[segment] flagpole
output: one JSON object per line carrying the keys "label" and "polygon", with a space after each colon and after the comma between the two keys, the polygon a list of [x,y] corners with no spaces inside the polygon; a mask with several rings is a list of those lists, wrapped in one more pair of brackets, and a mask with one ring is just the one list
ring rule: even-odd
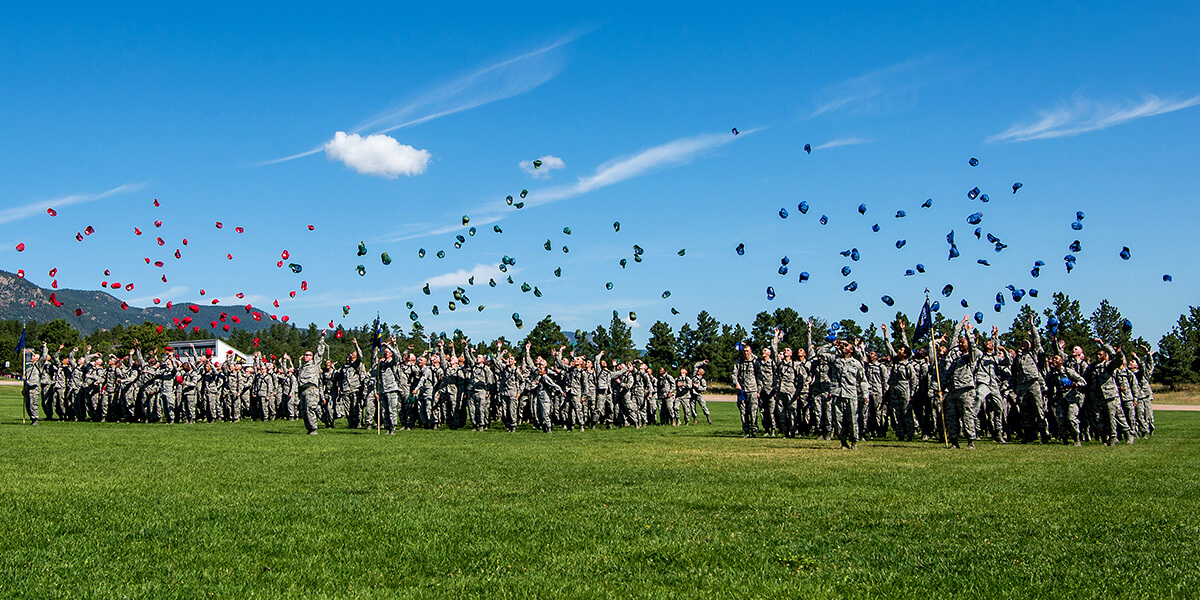
{"label": "flagpole", "polygon": [[375,418],[377,426],[377,435],[381,435],[381,427],[382,415],[380,403],[380,390],[382,379],[378,364],[379,350],[379,339],[382,333],[379,328],[379,320],[380,316],[377,310],[377,317],[375,321],[375,329],[372,342],[373,350],[373,359],[375,363],[375,368],[377,373],[375,385],[375,395],[376,413]]}
{"label": "flagpole", "polygon": [[[930,344],[935,374],[938,384],[938,407],[941,417],[943,432],[944,447],[949,449],[948,434],[946,427],[942,382],[940,378],[940,369],[938,361],[938,356],[936,344],[935,332],[932,327],[932,319],[930,319],[930,332],[931,342]],[[927,294],[926,300],[927,304],[929,299]]]}
{"label": "flagpole", "polygon": [[26,324],[24,320],[22,322],[22,332],[20,340],[20,350],[22,361],[21,377],[22,381],[22,424],[26,424],[26,415],[28,412],[28,402],[26,401],[24,388],[26,387],[25,379],[26,375],[26,361],[25,342]]}

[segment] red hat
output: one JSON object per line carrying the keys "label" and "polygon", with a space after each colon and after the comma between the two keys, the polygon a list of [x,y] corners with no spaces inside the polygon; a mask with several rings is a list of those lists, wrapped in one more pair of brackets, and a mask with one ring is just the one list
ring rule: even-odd
{"label": "red hat", "polygon": [[110,271],[107,269],[105,269],[104,274],[106,277],[109,276],[110,276]]}
{"label": "red hat", "polygon": [[240,323],[240,320],[238,316],[234,315],[235,316],[231,316],[231,320],[235,323]]}
{"label": "red hat", "polygon": [[216,321],[211,321],[210,323],[210,327],[212,328],[216,328],[218,324],[218,322]]}
{"label": "red hat", "polygon": [[154,298],[152,302],[156,305],[160,303],[160,299],[158,298]]}
{"label": "red hat", "polygon": [[134,229],[136,235],[140,236],[142,233],[140,229],[136,227]]}
{"label": "red hat", "polygon": [[163,261],[155,261],[154,266],[158,267],[159,268],[163,267],[164,265]]}
{"label": "red hat", "polygon": [[296,294],[296,293],[294,290],[289,292],[289,296],[292,298],[295,298]]}
{"label": "red hat", "polygon": [[278,308],[279,306],[278,300],[277,299],[273,301],[274,307]]}
{"label": "red hat", "polygon": [[290,256],[288,251],[286,249],[282,251],[281,256],[282,260],[287,260]]}
{"label": "red hat", "polygon": [[165,274],[161,276],[161,278],[162,282],[166,283],[167,282],[167,278]]}
{"label": "red hat", "polygon": [[75,235],[77,241],[83,241],[83,235],[79,232],[77,232],[76,237]]}
{"label": "red hat", "polygon": [[181,259],[181,253],[179,249],[176,249],[174,254],[176,259]]}
{"label": "red hat", "polygon": [[201,296],[205,295],[206,292],[205,291],[202,287],[199,291],[199,292]]}
{"label": "red hat", "polygon": [[17,274],[19,278],[24,278],[25,274],[23,269],[18,269],[18,270]]}
{"label": "red hat", "polygon": [[162,333],[163,329],[162,325],[158,325],[156,328],[156,333]]}
{"label": "red hat", "polygon": [[160,237],[159,236],[156,240],[159,246],[161,246],[165,245],[165,241]]}
{"label": "red hat", "polygon": [[244,233],[244,228],[240,226],[236,227],[235,226],[235,231],[240,234],[240,233]]}
{"label": "red hat", "polygon": [[16,244],[16,250],[19,252],[23,252],[25,248],[25,246],[23,242]]}
{"label": "red hat", "polygon": [[122,302],[121,305],[122,310],[126,310],[128,309],[128,305],[126,302]]}
{"label": "red hat", "polygon": [[198,313],[199,309],[198,305],[192,304],[190,305],[189,306],[189,310],[194,313]]}
{"label": "red hat", "polygon": [[218,229],[220,229],[223,227],[223,223],[219,221],[216,221],[215,223],[215,227]]}
{"label": "red hat", "polygon": [[95,231],[93,227],[89,225],[85,228],[84,233],[86,235],[91,235]]}
{"label": "red hat", "polygon": [[52,282],[51,286],[53,289],[57,289],[58,286],[57,281],[55,278]]}
{"label": "red hat", "polygon": [[133,291],[134,287],[135,287],[133,283],[130,283],[126,284],[125,289],[127,291]]}
{"label": "red hat", "polygon": [[307,283],[306,281],[302,281],[301,284],[301,290],[303,291],[307,291]]}
{"label": "red hat", "polygon": [[120,289],[122,285],[118,282],[112,282],[110,285],[111,289]]}
{"label": "red hat", "polygon": [[48,275],[52,277],[54,277],[55,276],[57,272],[57,268],[53,268],[49,271]]}
{"label": "red hat", "polygon": [[188,245],[188,241],[187,238],[183,238],[182,240],[182,244],[185,246]]}
{"label": "red hat", "polygon": [[211,302],[211,304],[215,305],[219,303],[219,299],[215,299],[215,297]]}
{"label": "red hat", "polygon": [[51,208],[47,208],[47,214],[52,217],[57,216],[57,212],[55,209]]}
{"label": "red hat", "polygon": [[170,310],[172,306],[172,302],[168,300],[165,306],[167,310]]}
{"label": "red hat", "polygon": [[75,311],[75,316],[80,317],[78,316],[82,316],[83,312],[81,308],[77,308]]}
{"label": "red hat", "polygon": [[159,207],[159,201],[155,198],[153,202],[153,203],[155,207]]}
{"label": "red hat", "polygon": [[226,325],[223,325],[223,330],[227,332],[230,331],[230,327],[228,324],[224,324]]}
{"label": "red hat", "polygon": [[160,220],[156,220],[154,223],[155,227],[161,227],[162,225],[162,221]]}
{"label": "red hat", "polygon": [[200,331],[200,327],[198,326],[193,326],[193,332],[198,332]]}
{"label": "red hat", "polygon": [[244,293],[243,293],[240,292],[235,295],[238,299],[240,299],[244,298]]}
{"label": "red hat", "polygon": [[233,258],[231,253],[228,253],[227,255],[227,259],[230,260],[234,259]]}

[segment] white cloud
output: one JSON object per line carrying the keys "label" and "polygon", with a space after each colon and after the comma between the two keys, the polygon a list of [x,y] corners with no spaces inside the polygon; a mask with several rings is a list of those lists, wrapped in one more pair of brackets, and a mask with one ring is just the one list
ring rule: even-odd
{"label": "white cloud", "polygon": [[632,321],[627,318],[621,320],[631,328],[638,328],[642,327],[641,323],[636,321]]}
{"label": "white cloud", "polygon": [[539,167],[535,167],[534,162],[530,160],[520,161],[519,167],[534,178],[542,179],[551,177],[550,171],[556,169],[562,169],[566,167],[563,159],[550,155],[539,157],[541,163]]}
{"label": "white cloud", "polygon": [[[470,277],[476,277],[476,285],[485,284],[489,278],[498,278],[506,275],[501,273],[496,265],[476,264],[470,271],[459,269],[458,271],[435,276],[426,280],[431,289],[438,289],[468,285]],[[510,266],[507,275],[515,274],[521,270]]]}
{"label": "white cloud", "polygon": [[400,175],[412,176],[424,173],[432,155],[426,150],[419,150],[411,146],[401,144],[393,138],[380,134],[370,135],[365,138],[357,134],[350,134],[340,131],[324,147],[329,160],[338,160],[362,174],[370,175],[393,179]]}
{"label": "white cloud", "polygon": [[1052,109],[1038,111],[1038,119],[1031,123],[1016,123],[1006,131],[989,137],[987,142],[1016,142],[1073,136],[1088,132],[1101,130],[1133,120],[1172,112],[1200,104],[1200,95],[1182,100],[1165,100],[1153,95],[1147,95],[1139,102],[1102,102],[1084,98],[1075,98],[1071,104],[1062,104]]}
{"label": "white cloud", "polygon": [[63,207],[97,200],[122,193],[137,191],[144,188],[145,184],[137,183],[135,184],[125,184],[98,194],[75,194],[54,199],[36,202],[22,206],[0,210],[0,224],[21,220],[44,212],[49,208],[59,209]]}
{"label": "white cloud", "polygon": [[845,146],[859,145],[864,144],[871,143],[872,140],[860,137],[848,137],[835,139],[820,145],[813,148],[815,150],[821,150]]}

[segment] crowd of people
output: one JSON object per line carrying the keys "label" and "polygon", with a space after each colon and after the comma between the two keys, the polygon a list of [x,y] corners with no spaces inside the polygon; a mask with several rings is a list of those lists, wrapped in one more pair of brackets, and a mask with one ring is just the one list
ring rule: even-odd
{"label": "crowd of people", "polygon": [[[700,413],[712,424],[706,400],[705,360],[673,372],[639,361],[606,361],[603,352],[588,358],[560,346],[547,356],[532,356],[528,343],[520,358],[501,343],[484,355],[464,340],[461,346],[443,341],[419,354],[397,348],[395,339],[377,341],[368,360],[359,345],[338,365],[329,360],[323,330],[316,349],[298,357],[266,357],[257,352],[247,361],[209,356],[190,358],[164,352],[145,357],[137,346],[125,357],[78,350],[34,353],[25,369],[25,409],[35,425],[39,416],[78,421],[174,422],[302,419],[310,435],[344,420],[349,428],[379,428],[390,433],[418,428],[488,429],[498,422],[510,432],[527,423],[539,431],[697,424]],[[897,440],[932,439],[973,449],[977,440],[1080,443],[1091,439],[1110,445],[1152,435],[1154,428],[1151,377],[1155,363],[1151,348],[1114,349],[1100,339],[1093,361],[1077,345],[1067,354],[1065,342],[1053,338],[1046,349],[1032,321],[1028,338],[1016,348],[1001,347],[996,327],[986,339],[965,317],[949,337],[933,338],[919,348],[894,347],[884,324],[887,357],[868,350],[862,341],[832,338],[814,349],[810,333],[806,348],[778,348],[784,334],[777,329],[771,345],[758,355],[745,343],[731,373],[745,437],[774,436],[839,439],[843,448],[854,449],[860,440],[883,439],[891,431]]]}
{"label": "crowd of people", "polygon": [[46,346],[31,356],[25,371],[26,410],[36,425],[40,411],[48,418],[81,421],[174,422],[302,419],[310,435],[343,419],[350,428],[380,428],[390,433],[417,428],[487,429],[498,420],[509,432],[526,423],[548,433],[556,427],[574,431],[598,427],[697,424],[700,412],[712,423],[704,397],[706,360],[672,374],[661,367],[656,375],[643,361],[609,364],[602,353],[587,359],[561,346],[548,357],[532,357],[528,343],[520,360],[499,342],[493,354],[478,354],[468,342],[459,347],[439,340],[438,346],[418,354],[399,351],[394,338],[377,344],[369,361],[355,339],[355,349],[338,366],[328,359],[324,330],[317,347],[294,362],[287,354],[277,359],[256,353],[247,361],[216,357],[184,358],[169,352],[144,358],[139,347],[122,357],[72,349],[64,358],[62,346],[51,357]]}
{"label": "crowd of people", "polygon": [[886,325],[880,326],[887,345],[887,357],[867,350],[864,342],[835,339],[814,350],[810,335],[806,349],[777,348],[783,334],[777,330],[771,348],[756,356],[749,344],[743,344],[732,374],[745,436],[754,438],[762,428],[766,436],[815,436],[825,440],[838,438],[843,448],[854,449],[860,439],[882,439],[891,429],[898,440],[937,439],[958,448],[963,439],[969,449],[984,436],[1004,445],[1011,439],[1047,443],[1055,438],[1065,444],[1096,440],[1112,446],[1121,440],[1128,444],[1154,433],[1153,394],[1150,382],[1155,363],[1151,348],[1114,349],[1101,339],[1093,361],[1076,345],[1067,355],[1065,342],[1055,339],[1045,351],[1037,328],[1031,320],[1029,337],[1016,348],[1001,347],[996,326],[988,338],[975,331],[968,317],[963,317],[948,340],[942,336],[917,349],[893,347]]}

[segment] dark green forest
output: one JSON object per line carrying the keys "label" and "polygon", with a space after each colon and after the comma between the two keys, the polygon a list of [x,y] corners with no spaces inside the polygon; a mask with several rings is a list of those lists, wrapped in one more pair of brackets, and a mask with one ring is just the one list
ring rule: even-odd
{"label": "dark green forest", "polygon": [[[804,347],[811,321],[813,345],[821,345],[831,330],[831,322],[818,316],[804,316],[790,307],[757,314],[748,331],[743,325],[722,323],[704,311],[677,329],[662,320],[649,325],[649,338],[644,348],[636,347],[629,324],[618,318],[588,331],[565,332],[549,315],[532,325],[524,335],[479,341],[465,336],[463,332],[429,332],[418,322],[406,328],[381,321],[382,336],[395,337],[398,347],[419,353],[443,339],[461,349],[466,342],[474,345],[477,352],[494,352],[498,341],[518,356],[529,342],[532,354],[546,356],[558,347],[590,357],[603,350],[607,360],[628,361],[639,357],[654,367],[677,371],[707,358],[712,379],[719,380],[732,369],[738,341],[750,343],[755,350],[769,346],[776,327],[783,333],[782,347]],[[1014,347],[1030,335],[1030,319],[1048,345],[1052,337],[1046,324],[1051,316],[1058,320],[1058,336],[1069,348],[1079,345],[1090,355],[1097,349],[1093,338],[1099,337],[1116,347],[1145,356],[1152,345],[1123,326],[1124,319],[1116,306],[1105,300],[1087,316],[1078,301],[1062,293],[1055,293],[1052,306],[1039,313],[1024,304],[1008,326],[999,329],[998,336],[1003,346]],[[163,348],[168,342],[212,338],[210,331],[191,332],[150,323],[99,330],[85,337],[61,318],[45,323],[25,322],[27,346],[39,350],[44,340],[52,353],[61,345],[66,349],[88,347],[120,355],[129,351],[136,341],[144,348]],[[1170,387],[1200,382],[1200,308],[1191,307],[1158,342],[1155,381]],[[265,355],[298,355],[315,346],[320,331],[316,323],[300,329],[292,324],[274,323],[267,329],[256,332],[234,329],[222,339],[245,353],[260,351]],[[354,347],[354,338],[369,353],[375,329],[373,321],[349,328],[340,327],[328,336],[331,360],[342,360]],[[839,320],[839,338],[864,340],[869,349],[884,354],[886,350],[879,321]],[[0,321],[0,361],[8,365],[6,372],[15,374],[20,368],[16,346],[22,330],[21,321]],[[913,345],[914,318],[899,310],[886,324],[893,343]],[[957,320],[934,311],[934,335],[950,334]],[[977,334],[991,335],[991,326],[979,326]]]}

